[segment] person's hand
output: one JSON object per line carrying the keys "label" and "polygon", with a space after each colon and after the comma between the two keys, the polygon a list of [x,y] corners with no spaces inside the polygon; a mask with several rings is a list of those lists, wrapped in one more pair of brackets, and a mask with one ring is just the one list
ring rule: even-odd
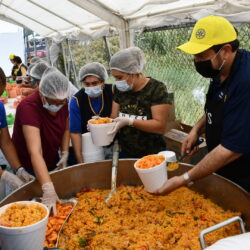
{"label": "person's hand", "polygon": [[183,177],[184,176],[175,176],[165,181],[161,188],[158,189],[153,193],[157,194],[164,195],[169,193],[175,190],[180,187],[185,185],[186,183]]}
{"label": "person's hand", "polygon": [[199,150],[199,147],[194,147],[193,149],[193,144],[194,146],[198,139],[198,137],[199,137],[197,133],[191,131],[183,141],[182,144],[181,150],[181,154],[183,154],[187,152],[190,155],[192,155]]}
{"label": "person's hand", "polygon": [[56,209],[56,202],[59,201],[60,201],[58,197],[54,188],[54,186],[52,182],[49,182],[42,185],[43,196],[42,197],[42,203],[46,205],[49,209],[49,211],[52,207],[53,211],[53,213],[55,216],[57,212]]}
{"label": "person's hand", "polygon": [[5,170],[6,171],[3,171],[1,178],[1,180],[5,181],[8,185],[12,191],[13,191],[18,188],[22,186],[25,183],[15,175]]}
{"label": "person's hand", "polygon": [[28,182],[34,180],[35,178],[35,177],[28,173],[24,168],[25,167],[19,167],[17,171],[16,170],[16,175],[24,182]]}
{"label": "person's hand", "polygon": [[112,135],[117,133],[120,129],[126,126],[132,126],[134,121],[134,119],[133,118],[123,117],[118,117],[114,119],[115,124],[116,123],[112,131],[108,132],[108,135]]}
{"label": "person's hand", "polygon": [[59,161],[56,165],[59,167],[56,169],[61,169],[66,168],[67,164],[68,157],[69,153],[68,151],[63,151],[61,154],[61,156]]}

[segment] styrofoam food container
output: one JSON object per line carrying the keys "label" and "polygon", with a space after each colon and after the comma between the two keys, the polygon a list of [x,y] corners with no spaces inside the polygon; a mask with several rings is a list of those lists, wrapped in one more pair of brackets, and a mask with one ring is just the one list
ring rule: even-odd
{"label": "styrofoam food container", "polygon": [[88,133],[84,133],[82,136],[82,152],[85,153],[91,153],[98,152],[104,149],[100,146],[98,146],[94,144],[92,139],[91,134],[89,131]]}
{"label": "styrofoam food container", "polygon": [[155,192],[158,189],[166,182],[168,178],[167,175],[166,162],[166,158],[165,156],[165,160],[160,164],[154,167],[145,169],[137,168],[136,166],[140,159],[135,162],[134,167],[140,178],[146,190],[151,193]]}
{"label": "styrofoam food container", "polygon": [[81,153],[83,154],[83,158],[85,163],[90,162],[101,161],[105,159],[104,152],[104,150],[102,149],[99,151],[98,151],[90,153]]}
{"label": "styrofoam food container", "polygon": [[94,119],[92,119],[88,121],[89,127],[91,134],[92,139],[94,144],[98,146],[106,146],[110,144],[113,140],[115,136],[115,134],[111,135],[108,135],[108,132],[111,132],[113,129],[116,123],[115,122],[102,124],[93,124],[90,122]]}
{"label": "styrofoam food container", "polygon": [[166,162],[175,162],[177,161],[176,154],[174,151],[162,151],[158,153],[158,155],[162,155],[166,157]]}
{"label": "styrofoam food container", "polygon": [[0,215],[10,206],[14,203],[36,204],[41,206],[45,208],[48,214],[40,221],[34,224],[26,226],[20,227],[10,227],[0,226],[0,245],[2,250],[42,250],[43,248],[45,237],[46,227],[48,222],[49,210],[45,205],[38,202],[32,201],[17,201],[19,202],[14,202],[6,205],[0,208]]}

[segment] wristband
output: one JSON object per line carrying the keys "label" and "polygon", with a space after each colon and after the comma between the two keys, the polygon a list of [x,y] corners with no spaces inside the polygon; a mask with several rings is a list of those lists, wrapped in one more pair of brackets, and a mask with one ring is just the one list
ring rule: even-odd
{"label": "wristband", "polygon": [[194,184],[195,183],[191,180],[189,175],[188,172],[185,172],[183,175],[184,180],[187,182],[187,186],[190,186]]}

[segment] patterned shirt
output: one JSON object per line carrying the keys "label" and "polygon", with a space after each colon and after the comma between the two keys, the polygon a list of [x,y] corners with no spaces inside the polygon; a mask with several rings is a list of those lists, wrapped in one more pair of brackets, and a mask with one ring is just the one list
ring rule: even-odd
{"label": "patterned shirt", "polygon": [[[171,101],[169,100],[167,90],[165,84],[154,79],[150,78],[149,82],[147,84],[144,88],[139,91],[135,92],[131,91],[125,92],[121,92],[115,88],[114,95],[114,101],[120,105],[120,111],[119,116],[130,117],[135,119],[148,120],[152,119],[151,107],[156,105],[167,104],[171,104]],[[140,130],[133,127],[126,126],[120,130],[119,141],[122,151],[123,152],[131,157],[139,158],[145,155],[157,153],[167,148],[163,135],[152,133],[145,132]]]}

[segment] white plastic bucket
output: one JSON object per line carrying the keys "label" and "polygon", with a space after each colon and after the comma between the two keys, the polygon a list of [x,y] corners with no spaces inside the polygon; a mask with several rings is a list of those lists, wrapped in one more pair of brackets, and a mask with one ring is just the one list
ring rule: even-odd
{"label": "white plastic bucket", "polygon": [[177,161],[176,154],[174,151],[162,151],[158,153],[158,155],[162,155],[166,157],[166,162],[175,162]]}
{"label": "white plastic bucket", "polygon": [[92,139],[91,134],[89,131],[88,133],[84,133],[82,136],[82,152],[85,154],[97,152],[101,151],[104,149],[100,146],[98,146],[94,144]]}
{"label": "white plastic bucket", "polygon": [[14,203],[36,204],[41,206],[45,208],[47,212],[47,214],[44,219],[34,224],[28,226],[20,227],[10,227],[0,226],[0,246],[1,250],[42,250],[43,248],[45,237],[46,228],[48,221],[49,212],[48,208],[44,205],[40,203],[33,201],[21,201],[17,202],[14,202],[6,205],[0,208],[0,215],[10,206]]}
{"label": "white plastic bucket", "polygon": [[167,178],[166,162],[166,158],[165,156],[165,160],[160,164],[154,167],[146,169],[137,168],[136,166],[140,159],[135,162],[134,167],[140,178],[146,190],[151,193],[155,192],[158,189],[167,181],[168,177]]}
{"label": "white plastic bucket", "polygon": [[108,135],[108,132],[111,132],[115,125],[115,122],[102,124],[93,124],[91,123],[92,119],[88,121],[89,127],[91,134],[92,139],[94,144],[98,146],[106,146],[110,144],[113,140],[115,136],[115,134],[111,135]]}

